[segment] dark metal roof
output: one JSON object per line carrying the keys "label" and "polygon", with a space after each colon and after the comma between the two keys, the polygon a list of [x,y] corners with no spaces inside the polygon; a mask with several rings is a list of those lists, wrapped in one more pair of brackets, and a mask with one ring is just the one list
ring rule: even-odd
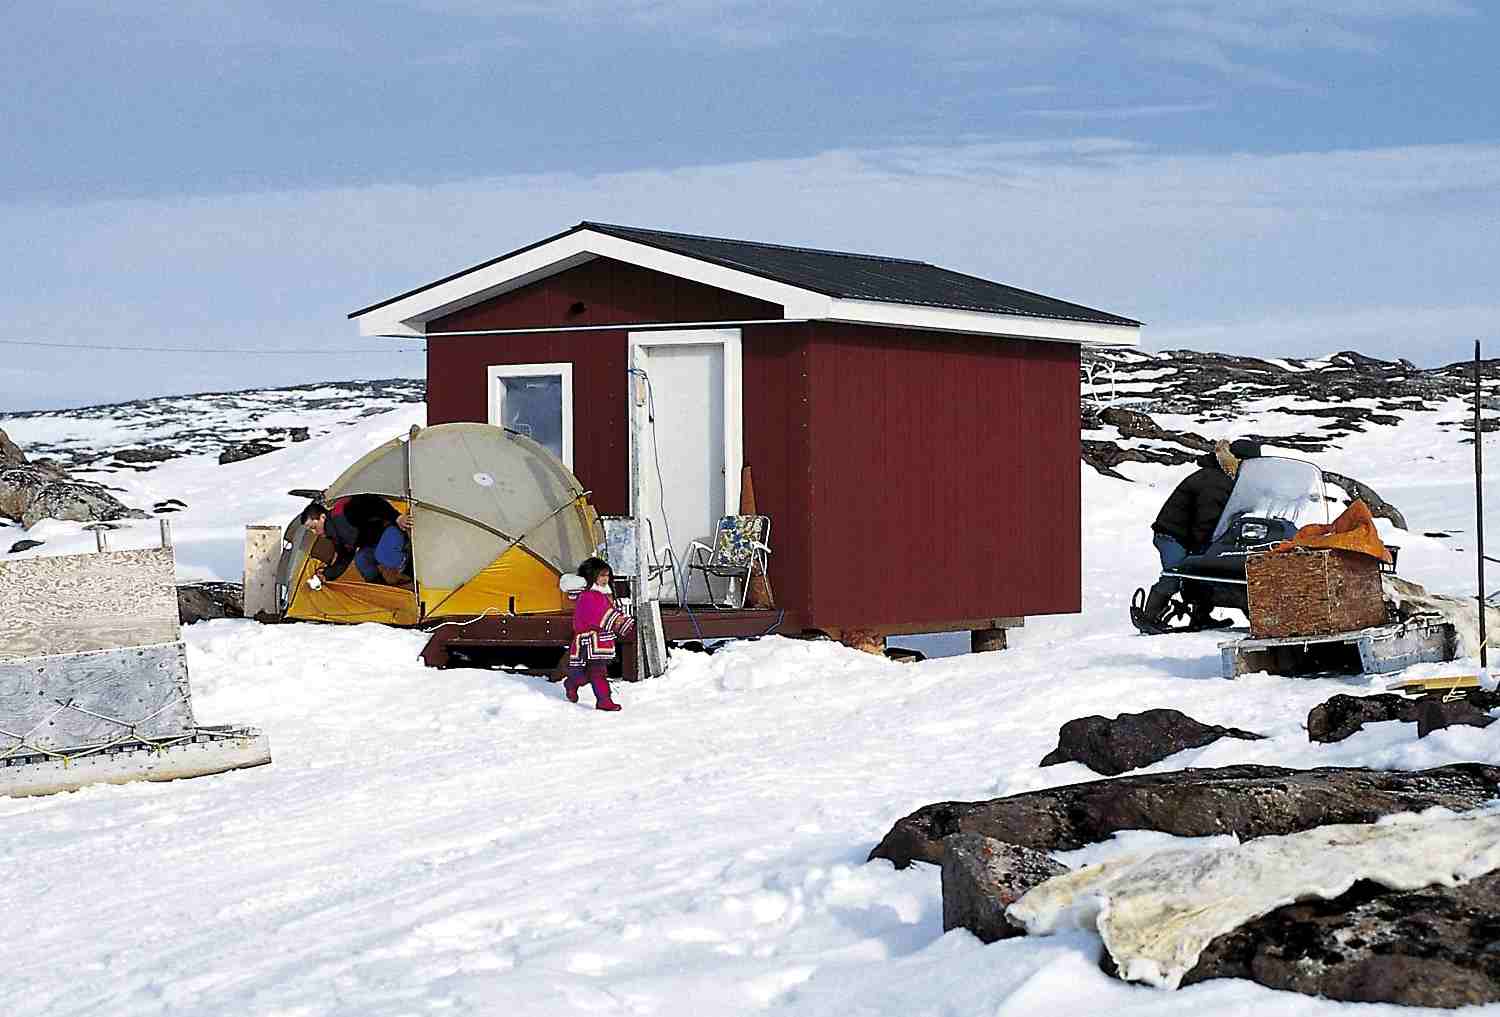
{"label": "dark metal roof", "polygon": [[349,314],[353,318],[584,229],[704,261],[832,297],[1137,327],[1138,321],[918,261],[694,235],[586,221],[566,231]]}
{"label": "dark metal roof", "polygon": [[1138,326],[1138,321],[913,260],[691,235],[585,221],[579,226],[834,297],[1121,325]]}

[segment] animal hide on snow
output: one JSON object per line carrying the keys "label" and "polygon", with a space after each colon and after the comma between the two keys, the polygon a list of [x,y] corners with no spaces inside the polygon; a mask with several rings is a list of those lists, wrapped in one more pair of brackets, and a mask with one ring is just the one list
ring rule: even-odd
{"label": "animal hide on snow", "polygon": [[1363,878],[1400,891],[1438,884],[1454,886],[1500,868],[1500,813],[1458,816],[1443,811],[1440,816],[1408,814],[1375,824],[1332,825],[1286,836],[1268,836],[1222,849],[1184,848],[1114,860],[1049,879],[1012,904],[1007,915],[1032,934],[1047,934],[1071,928],[1096,929],[1123,979],[1175,990],[1210,941],[1281,906],[1309,898],[1335,898]]}

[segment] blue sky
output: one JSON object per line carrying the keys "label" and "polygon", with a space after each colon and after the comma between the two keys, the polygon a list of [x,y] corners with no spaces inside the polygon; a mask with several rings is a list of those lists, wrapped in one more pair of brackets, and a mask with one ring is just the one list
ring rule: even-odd
{"label": "blue sky", "polygon": [[0,123],[9,153],[0,163],[6,338],[63,344],[263,350],[265,355],[86,351],[0,344],[0,410],[125,399],[153,393],[420,372],[419,355],[356,336],[343,313],[588,218],[920,258],[1147,320],[1148,347],[1186,346],[1296,356],[1347,348],[1430,363],[1459,358],[1477,336],[1500,344],[1494,271],[1500,244],[1500,123],[1495,14],[1462,0],[1176,0],[1172,2],[976,0],[951,4],[563,0],[513,3],[448,0],[324,3],[55,0],[11,9]]}

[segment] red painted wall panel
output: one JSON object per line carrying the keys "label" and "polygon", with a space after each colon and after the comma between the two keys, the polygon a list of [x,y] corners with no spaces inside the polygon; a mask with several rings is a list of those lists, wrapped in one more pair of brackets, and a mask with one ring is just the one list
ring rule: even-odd
{"label": "red painted wall panel", "polygon": [[744,462],[752,469],[757,511],[771,518],[773,551],[768,571],[777,605],[803,620],[811,608],[810,565],[811,532],[809,525],[810,462],[807,324],[789,323],[784,325],[748,326],[742,330],[742,346]]}
{"label": "red painted wall panel", "polygon": [[821,324],[813,326],[809,345],[811,462],[811,624],[828,627],[934,624],[972,618],[1071,612],[1080,609],[1080,510],[1077,348],[1070,345]]}
{"label": "red painted wall panel", "polygon": [[[841,325],[791,323],[743,327],[744,459],[753,469],[759,510],[773,518],[771,576],[778,601],[800,624],[823,627],[940,625],[967,619],[1077,611],[1081,604],[1078,353],[1071,345]],[[433,423],[487,419],[486,367],[493,364],[571,362],[574,366],[574,469],[602,513],[624,513],[628,509],[627,338],[625,330],[437,338],[428,342],[428,417]],[[430,323],[429,331],[618,323],[779,318],[780,307],[601,259]]]}
{"label": "red painted wall panel", "polygon": [[[429,421],[434,424],[456,421],[486,421],[488,411],[487,366],[501,364],[569,362],[574,365],[574,469],[581,482],[594,493],[594,503],[601,513],[618,514],[628,511],[628,436],[625,411],[627,351],[626,330],[614,331],[429,338],[427,372]],[[428,332],[570,326],[639,322],[737,320],[781,317],[781,307],[678,278],[601,258],[430,322]],[[575,303],[585,304],[583,311],[573,313]]]}

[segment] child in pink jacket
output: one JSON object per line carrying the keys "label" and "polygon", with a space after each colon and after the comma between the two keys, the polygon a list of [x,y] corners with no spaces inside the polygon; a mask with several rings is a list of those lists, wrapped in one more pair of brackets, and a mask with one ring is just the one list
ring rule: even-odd
{"label": "child in pink jacket", "polygon": [[578,691],[586,683],[591,685],[596,699],[596,709],[614,712],[622,708],[612,700],[607,674],[608,666],[615,656],[617,637],[628,637],[634,630],[634,620],[619,610],[610,584],[612,575],[608,564],[599,558],[589,558],[579,566],[578,573],[589,585],[577,598],[574,615],[574,631],[568,663],[568,676],[564,683],[565,693],[570,702],[578,703]]}

